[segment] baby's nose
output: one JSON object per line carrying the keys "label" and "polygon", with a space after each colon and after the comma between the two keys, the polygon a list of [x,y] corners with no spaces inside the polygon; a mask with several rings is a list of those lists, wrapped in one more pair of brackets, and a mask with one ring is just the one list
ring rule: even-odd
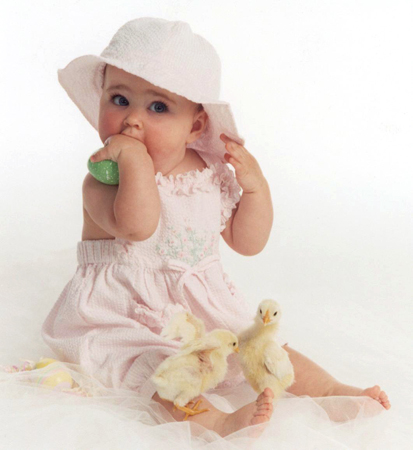
{"label": "baby's nose", "polygon": [[142,128],[143,123],[142,120],[142,114],[136,111],[127,115],[124,121],[124,125],[132,127],[137,127]]}

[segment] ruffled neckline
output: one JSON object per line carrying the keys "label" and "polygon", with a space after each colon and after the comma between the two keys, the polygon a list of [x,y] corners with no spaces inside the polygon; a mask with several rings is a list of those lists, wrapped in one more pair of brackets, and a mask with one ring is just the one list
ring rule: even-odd
{"label": "ruffled neckline", "polygon": [[200,170],[198,169],[194,169],[180,174],[174,175],[170,174],[165,176],[159,171],[155,175],[156,184],[165,191],[170,194],[182,194],[189,195],[198,191],[209,191],[214,183],[210,183],[211,179],[213,181],[219,178],[220,171],[219,169],[220,164],[219,161]]}
{"label": "ruffled neckline", "polygon": [[211,168],[210,166],[216,166],[218,163],[214,164],[211,164],[209,167],[208,165],[204,168],[200,170],[198,169],[194,169],[180,174],[174,175],[173,174],[167,175],[163,175],[159,170],[155,175],[155,177],[157,181],[161,179],[165,179],[173,181],[178,180],[180,180],[186,178],[191,178],[195,177],[199,174],[201,174]]}

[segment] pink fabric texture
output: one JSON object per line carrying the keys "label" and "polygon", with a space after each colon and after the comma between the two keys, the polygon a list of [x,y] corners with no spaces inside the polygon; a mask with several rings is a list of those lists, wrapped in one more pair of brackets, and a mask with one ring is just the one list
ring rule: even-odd
{"label": "pink fabric texture", "polygon": [[[255,314],[241,293],[223,270],[219,253],[219,237],[240,198],[240,187],[228,165],[209,155],[201,154],[208,167],[168,177],[158,172],[155,176],[161,199],[161,214],[157,229],[149,239],[137,242],[120,239],[86,240],[77,243],[78,266],[75,274],[65,287],[42,326],[42,337],[62,362],[77,363],[108,387],[133,389],[150,398],[157,390],[149,378],[162,360],[176,352],[180,346],[179,341],[170,341],[160,336],[160,332],[175,312],[187,310],[204,320],[207,332],[215,328],[229,329],[236,334],[251,324]],[[244,379],[237,357],[234,353],[228,359],[229,367],[226,379],[217,387],[229,387],[239,385]],[[282,346],[287,342],[279,335],[278,341]]]}

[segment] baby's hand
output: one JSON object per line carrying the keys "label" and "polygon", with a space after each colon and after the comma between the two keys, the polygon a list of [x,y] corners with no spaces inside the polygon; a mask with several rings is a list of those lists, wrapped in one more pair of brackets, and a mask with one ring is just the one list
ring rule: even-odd
{"label": "baby's hand", "polygon": [[225,153],[224,157],[235,169],[236,178],[243,191],[249,193],[254,192],[260,189],[262,185],[266,182],[265,178],[257,161],[244,147],[238,144],[222,133],[220,137],[225,144],[226,149],[229,153]]}
{"label": "baby's hand", "polygon": [[91,156],[91,162],[95,163],[100,161],[107,160],[111,160],[117,163],[121,152],[127,152],[131,151],[136,152],[143,152],[147,154],[147,149],[145,145],[138,140],[122,134],[117,134],[109,137],[104,143],[104,147],[99,150]]}

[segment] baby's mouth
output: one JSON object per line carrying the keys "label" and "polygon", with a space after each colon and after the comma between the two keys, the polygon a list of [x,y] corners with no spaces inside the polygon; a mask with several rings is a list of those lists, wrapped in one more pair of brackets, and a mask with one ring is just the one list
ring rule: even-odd
{"label": "baby's mouth", "polygon": [[124,131],[122,131],[121,134],[137,140],[139,141],[141,140],[137,137],[132,134],[134,133],[128,133]]}

